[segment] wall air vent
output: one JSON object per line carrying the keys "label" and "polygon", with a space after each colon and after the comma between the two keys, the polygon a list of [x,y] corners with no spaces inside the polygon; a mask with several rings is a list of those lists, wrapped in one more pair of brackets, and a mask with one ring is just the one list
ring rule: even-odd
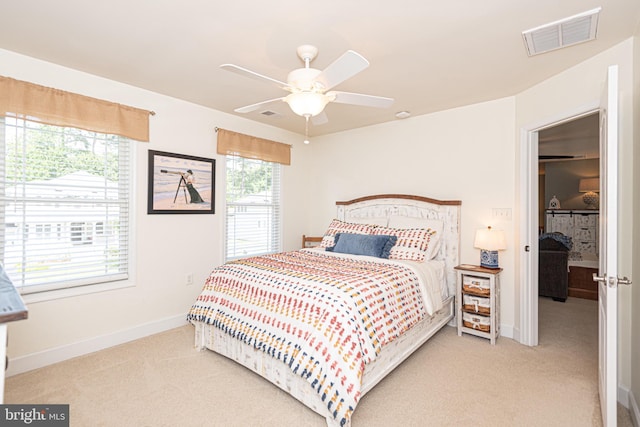
{"label": "wall air vent", "polygon": [[602,8],[598,8],[547,24],[522,32],[522,34],[529,56],[535,55],[566,47],[580,43],[596,39],[599,14]]}

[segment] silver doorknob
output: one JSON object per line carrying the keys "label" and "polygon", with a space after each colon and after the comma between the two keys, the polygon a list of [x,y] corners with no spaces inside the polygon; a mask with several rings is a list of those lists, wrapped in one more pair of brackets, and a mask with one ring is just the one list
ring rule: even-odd
{"label": "silver doorknob", "polygon": [[599,276],[598,277],[596,273],[593,273],[593,281],[604,283],[609,283],[607,284],[611,287],[615,287],[617,284],[630,285],[632,284],[632,281],[625,276],[623,278],[619,278],[609,277],[608,280],[606,276]]}
{"label": "silver doorknob", "polygon": [[606,275],[601,276],[597,276],[597,274],[593,272],[593,279],[594,281],[602,283],[606,286],[607,285],[612,288],[616,286],[616,279],[613,277],[608,277],[608,279]]}
{"label": "silver doorknob", "polygon": [[632,283],[631,279],[630,281],[625,275],[623,278],[618,278],[617,282],[619,283],[617,284],[629,285],[633,284]]}

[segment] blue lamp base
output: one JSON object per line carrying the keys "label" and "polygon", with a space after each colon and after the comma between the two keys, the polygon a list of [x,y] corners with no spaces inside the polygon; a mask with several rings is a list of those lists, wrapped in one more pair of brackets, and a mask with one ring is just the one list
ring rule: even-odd
{"label": "blue lamp base", "polygon": [[490,251],[481,249],[480,254],[480,263],[481,267],[492,269],[499,269],[498,260],[498,251]]}

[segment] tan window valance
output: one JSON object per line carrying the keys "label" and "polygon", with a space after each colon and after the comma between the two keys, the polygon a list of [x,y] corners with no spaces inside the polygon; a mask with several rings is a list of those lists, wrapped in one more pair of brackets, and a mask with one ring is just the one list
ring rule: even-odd
{"label": "tan window valance", "polygon": [[290,166],[291,161],[290,156],[291,146],[286,144],[242,134],[222,129],[217,129],[217,153],[224,155],[235,155],[247,158],[257,159],[270,162],[275,162]]}
{"label": "tan window valance", "polygon": [[31,120],[58,126],[69,126],[102,133],[119,135],[141,141],[149,142],[149,111],[60,90],[0,76],[0,115],[15,114]]}

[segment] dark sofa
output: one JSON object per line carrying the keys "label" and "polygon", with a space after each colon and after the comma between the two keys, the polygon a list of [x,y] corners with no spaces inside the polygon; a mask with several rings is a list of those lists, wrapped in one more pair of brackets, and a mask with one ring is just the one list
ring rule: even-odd
{"label": "dark sofa", "polygon": [[552,298],[556,301],[565,302],[568,295],[568,253],[572,246],[571,238],[558,233],[542,234],[539,239],[539,258],[538,279],[539,295]]}

